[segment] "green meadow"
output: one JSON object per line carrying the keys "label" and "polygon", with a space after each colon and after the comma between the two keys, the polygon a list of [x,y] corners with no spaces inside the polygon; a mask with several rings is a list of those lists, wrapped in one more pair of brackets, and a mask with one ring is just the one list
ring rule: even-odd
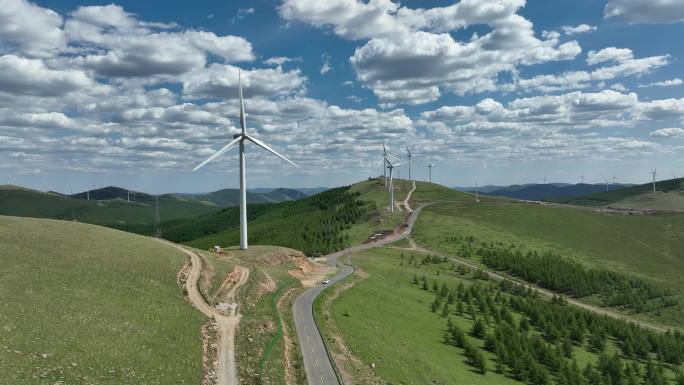
{"label": "green meadow", "polygon": [[184,254],[153,239],[92,225],[52,220],[10,217],[1,216],[0,221],[0,261],[2,278],[0,282],[0,383],[17,385],[26,384],[197,384],[201,377],[201,347],[200,328],[206,319],[184,299],[182,291],[176,282],[176,274],[186,261]]}

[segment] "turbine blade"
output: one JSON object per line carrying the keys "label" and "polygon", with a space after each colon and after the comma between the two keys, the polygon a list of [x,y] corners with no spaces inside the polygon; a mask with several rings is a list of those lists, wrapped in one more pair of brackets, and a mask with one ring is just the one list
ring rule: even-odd
{"label": "turbine blade", "polygon": [[253,142],[253,143],[277,156],[283,160],[291,164],[296,167],[298,167],[297,164],[296,164],[277,152],[261,141],[250,136],[245,135],[245,137],[249,140]]}
{"label": "turbine blade", "polygon": [[243,94],[242,87],[241,76],[241,72],[238,68],[239,80],[239,93],[240,115],[240,123],[242,132],[244,135],[246,128],[246,122],[244,108]]}
{"label": "turbine blade", "polygon": [[382,144],[383,150],[383,154],[386,155],[387,155],[386,146],[385,148],[384,140]]}
{"label": "turbine blade", "polygon": [[232,141],[228,144],[216,152],[211,156],[199,165],[194,168],[193,171],[197,170],[206,164],[217,158],[235,146],[242,139],[242,135]]}

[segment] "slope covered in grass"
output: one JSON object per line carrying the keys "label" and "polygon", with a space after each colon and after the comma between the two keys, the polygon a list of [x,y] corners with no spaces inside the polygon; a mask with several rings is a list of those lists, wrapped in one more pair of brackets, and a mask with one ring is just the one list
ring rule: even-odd
{"label": "slope covered in grass", "polygon": [[[250,244],[269,244],[289,247],[301,250],[307,254],[320,252],[325,253],[339,250],[349,245],[363,242],[376,231],[394,229],[408,214],[402,207],[397,208],[394,213],[389,213],[389,194],[381,177],[349,186],[330,189],[315,195],[298,200],[271,204],[248,204],[249,236]],[[218,212],[207,214],[194,219],[168,223],[164,230],[164,237],[175,242],[182,242],[197,248],[206,249],[214,245],[229,246],[239,244],[239,207],[229,207]],[[405,180],[395,180],[395,201],[400,203],[411,189],[412,183]],[[453,194],[460,194],[445,187]]]}
{"label": "slope covered in grass", "polygon": [[684,211],[684,192],[680,191],[672,191],[667,193],[659,192],[648,192],[621,200],[610,205],[611,208],[628,209],[641,210]]}
{"label": "slope covered in grass", "polygon": [[[429,258],[423,253],[385,248],[365,251],[352,256],[358,274],[346,282],[355,286],[344,291],[326,290],[316,304],[317,319],[323,324],[324,335],[335,354],[337,365],[354,377],[356,383],[429,384],[600,384],[619,383],[670,384],[675,377],[669,363],[646,363],[643,357],[662,361],[664,355],[655,355],[656,348],[643,340],[653,341],[661,346],[684,346],[684,337],[647,332],[623,321],[611,320],[565,304],[562,299],[535,296],[524,290],[511,289],[511,283],[500,284],[487,280],[476,270],[465,268],[443,258]],[[641,343],[644,350],[636,354],[633,347]],[[475,332],[478,323],[481,331]],[[347,348],[340,346],[342,340]],[[617,336],[626,336],[624,341]]]}
{"label": "slope covered in grass", "polygon": [[[551,252],[564,257],[580,261],[587,266],[621,272],[648,280],[662,286],[672,288],[680,299],[684,292],[684,282],[680,279],[684,272],[684,232],[678,230],[684,228],[684,214],[638,215],[604,214],[585,209],[529,204],[488,198],[481,203],[466,202],[438,204],[425,208],[415,225],[413,239],[425,247],[450,255],[468,257],[474,256],[481,245],[499,244],[503,246],[512,245],[523,252],[534,251],[541,253]],[[684,325],[684,312],[680,305],[641,315],[670,325]]]}
{"label": "slope covered in grass", "polygon": [[182,291],[176,283],[176,274],[187,259],[181,252],[152,239],[92,225],[50,220],[0,216],[0,265],[2,269],[0,284],[0,383],[17,385],[28,384],[197,384],[201,377],[201,349],[200,326],[206,319],[184,300]]}

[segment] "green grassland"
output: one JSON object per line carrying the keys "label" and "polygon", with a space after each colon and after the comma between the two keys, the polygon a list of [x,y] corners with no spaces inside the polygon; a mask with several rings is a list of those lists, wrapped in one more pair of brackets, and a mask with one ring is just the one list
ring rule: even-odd
{"label": "green grassland", "polygon": [[610,205],[611,208],[643,210],[677,211],[684,211],[684,192],[679,191],[667,192],[669,193],[657,192],[655,193],[651,192],[643,193],[639,195],[627,198]]}
{"label": "green grassland", "polygon": [[184,300],[183,294],[176,282],[176,274],[187,259],[183,253],[152,239],[92,225],[51,220],[1,216],[0,221],[0,262],[1,268],[0,294],[0,384],[197,384],[201,377],[201,348],[200,328],[205,318]]}
{"label": "green grassland", "polygon": [[[605,214],[588,210],[554,206],[538,205],[501,200],[486,200],[479,204],[469,201],[458,203],[435,204],[424,209],[415,226],[412,238],[421,245],[434,251],[455,256],[463,249],[463,237],[473,237],[477,245],[495,243],[507,245],[512,244],[524,250],[549,251],[580,261],[588,266],[619,271],[641,277],[673,289],[678,296],[684,295],[684,282],[680,279],[684,271],[684,232],[677,230],[684,228],[684,214],[640,215]],[[684,316],[681,305],[673,308],[662,309],[650,314],[640,315],[669,325],[684,326]]]}
{"label": "green grassland", "polygon": [[[122,199],[105,200],[99,201],[78,199],[51,193],[46,193],[14,186],[4,186],[0,190],[0,215],[70,220],[102,225],[145,235],[150,235],[154,233],[155,206],[149,202],[128,202]],[[203,202],[193,201],[187,198],[173,195],[162,195],[159,200],[161,222],[190,218],[218,210],[217,206]]]}
{"label": "green grassland", "polygon": [[[516,382],[496,373],[489,373],[484,376],[474,372],[464,361],[462,356],[453,348],[441,342],[446,321],[428,310],[434,296],[426,291],[417,290],[411,286],[411,279],[416,271],[412,268],[399,266],[399,251],[390,249],[377,249],[353,255],[353,263],[369,274],[368,278],[360,281],[351,289],[344,292],[332,303],[331,320],[320,315],[322,309],[316,308],[330,346],[338,331],[352,354],[368,366],[375,365],[373,373],[389,384],[434,384],[439,385],[459,383],[468,384],[515,384]],[[317,304],[321,303],[325,298],[317,299]],[[465,326],[468,320],[461,320]],[[333,291],[326,291],[325,296]]]}
{"label": "green grassland", "polygon": [[[570,197],[551,200],[560,203],[583,206],[606,206],[630,198],[637,196],[641,194],[651,192],[653,187],[652,183],[648,183],[640,185],[633,186],[605,192],[596,193],[578,197]],[[682,190],[684,187],[684,178],[679,178],[675,179],[664,180],[656,182],[656,190],[662,192],[669,193],[667,192]]]}
{"label": "green grassland", "polygon": [[[468,363],[463,350],[444,342],[444,334],[447,330],[446,319],[440,311],[430,312],[430,306],[436,297],[431,285],[454,287],[461,283],[468,286],[476,282],[485,285],[489,283],[475,278],[469,274],[459,274],[449,262],[411,265],[407,263],[412,252],[386,248],[354,254],[354,264],[368,274],[366,279],[352,278],[356,282],[354,287],[341,293],[326,313],[321,305],[332,291],[328,291],[316,302],[316,310],[323,327],[325,337],[331,346],[335,346],[335,341],[340,335],[350,351],[368,371],[389,384],[518,384],[509,370],[497,371],[497,357],[484,349],[484,340],[470,336],[466,337],[468,341],[482,351],[489,371],[483,375]],[[580,368],[598,363],[598,355],[586,342],[572,345],[572,358]],[[457,315],[452,308],[449,316],[457,327],[467,332],[471,330],[474,320],[470,314]],[[619,352],[616,341],[608,339],[604,351],[608,356]],[[412,283],[413,278],[426,276],[431,288],[422,291],[419,285]],[[530,333],[541,337],[545,331],[535,327]],[[517,324],[522,317],[515,311],[512,317]],[[368,378],[362,376],[355,379],[360,383],[367,383]],[[666,376],[672,379],[674,374],[666,369]],[[486,333],[493,333],[493,326],[489,325]],[[484,315],[477,310],[476,317],[481,319]],[[416,258],[422,258],[424,254],[415,254]]]}

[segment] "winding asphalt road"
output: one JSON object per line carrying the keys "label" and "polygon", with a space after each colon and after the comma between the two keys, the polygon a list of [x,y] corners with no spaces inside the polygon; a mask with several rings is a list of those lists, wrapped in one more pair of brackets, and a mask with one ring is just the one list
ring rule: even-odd
{"label": "winding asphalt road", "polygon": [[403,203],[410,213],[405,220],[394,233],[377,241],[362,244],[337,252],[325,256],[328,264],[333,266],[337,265],[339,269],[338,273],[330,279],[329,285],[316,285],[300,295],[295,301],[293,307],[293,315],[304,362],[305,370],[309,385],[340,385],[328,355],[321,335],[314,320],[313,311],[313,304],[317,296],[326,288],[340,281],[353,273],[353,268],[347,265],[338,264],[337,259],[348,254],[383,246],[405,238],[411,233],[414,224],[423,206],[419,207],[413,212],[408,205],[408,201],[415,188],[415,181],[412,188]]}

